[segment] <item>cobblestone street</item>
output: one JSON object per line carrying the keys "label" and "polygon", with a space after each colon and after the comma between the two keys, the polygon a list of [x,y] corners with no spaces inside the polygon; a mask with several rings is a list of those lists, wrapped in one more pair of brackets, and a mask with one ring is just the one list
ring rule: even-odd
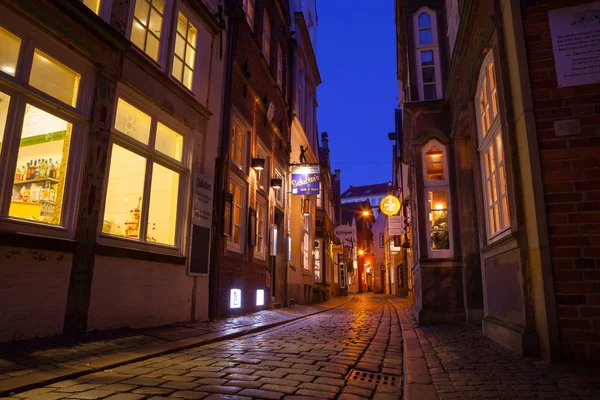
{"label": "cobblestone street", "polygon": [[191,348],[58,382],[14,395],[10,399],[46,400],[59,399],[99,399],[124,400],[177,398],[187,399],[401,399],[405,393],[408,399],[451,398],[530,398],[599,399],[600,395],[596,370],[578,371],[571,365],[548,365],[534,359],[522,358],[483,337],[474,328],[463,326],[416,326],[410,313],[411,301],[377,295],[358,295],[340,307],[268,330],[234,339]]}

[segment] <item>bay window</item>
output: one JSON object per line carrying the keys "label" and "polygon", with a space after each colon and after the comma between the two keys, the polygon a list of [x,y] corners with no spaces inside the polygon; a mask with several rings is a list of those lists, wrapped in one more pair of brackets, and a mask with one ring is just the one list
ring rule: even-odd
{"label": "bay window", "polygon": [[480,156],[483,184],[487,238],[491,239],[508,230],[510,226],[510,222],[504,150],[500,119],[494,62],[491,50],[486,57],[481,68],[476,96],[477,123],[479,143],[478,149]]}
{"label": "bay window", "polygon": [[71,235],[74,223],[82,149],[89,111],[91,83],[91,68],[66,49],[61,47],[34,29],[22,29],[17,16],[3,15],[0,19],[0,109],[0,167],[4,172],[0,178],[0,218],[4,225],[12,225],[25,232],[37,232],[51,226],[64,228],[52,230],[54,235],[66,237]]}
{"label": "bay window", "polygon": [[110,159],[102,224],[102,236],[123,239],[150,244],[164,245],[175,248],[181,252],[183,239],[185,208],[189,174],[189,156],[184,150],[191,134],[190,129],[173,120],[166,114],[150,105],[123,94],[117,101],[114,123],[111,135]]}
{"label": "bay window", "polygon": [[436,13],[426,7],[422,7],[413,17],[414,29],[415,51],[415,55],[418,85],[419,100],[430,100],[442,98],[441,76]]}
{"label": "bay window", "polygon": [[451,223],[448,166],[446,152],[446,147],[436,140],[430,140],[423,148],[422,152],[423,170],[424,192],[426,219],[426,231],[429,257],[434,258],[447,258],[452,257],[452,240]]}
{"label": "bay window", "polygon": [[163,30],[163,26],[165,10],[165,2],[168,0],[135,0],[135,4],[133,10],[133,15],[130,33],[130,40],[147,55],[155,61],[159,61],[161,38]]}

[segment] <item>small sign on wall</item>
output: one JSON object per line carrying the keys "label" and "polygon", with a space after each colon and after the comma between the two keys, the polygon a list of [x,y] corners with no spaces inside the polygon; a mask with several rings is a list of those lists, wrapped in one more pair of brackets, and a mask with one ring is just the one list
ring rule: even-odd
{"label": "small sign on wall", "polygon": [[600,82],[600,1],[587,4],[548,11],[556,70],[558,87],[564,87],[591,84]]}

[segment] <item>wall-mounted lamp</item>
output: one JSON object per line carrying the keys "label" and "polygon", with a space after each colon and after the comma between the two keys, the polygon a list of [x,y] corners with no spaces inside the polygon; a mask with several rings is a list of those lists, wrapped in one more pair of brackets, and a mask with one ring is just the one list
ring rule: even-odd
{"label": "wall-mounted lamp", "polygon": [[358,254],[362,256],[363,254],[364,256],[364,251],[362,250],[360,250],[359,249]]}
{"label": "wall-mounted lamp", "polygon": [[282,187],[282,179],[277,178],[273,178],[272,180],[271,178],[271,187],[275,189],[281,189]]}
{"label": "wall-mounted lamp", "polygon": [[251,164],[252,168],[257,171],[263,170],[265,167],[265,159],[263,158],[253,158]]}
{"label": "wall-mounted lamp", "polygon": [[306,198],[303,202],[302,212],[303,216],[307,216],[310,215],[310,199]]}

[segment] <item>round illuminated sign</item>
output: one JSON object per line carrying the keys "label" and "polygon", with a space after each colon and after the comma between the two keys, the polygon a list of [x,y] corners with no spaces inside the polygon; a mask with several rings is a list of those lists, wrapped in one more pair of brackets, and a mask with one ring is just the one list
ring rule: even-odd
{"label": "round illuminated sign", "polygon": [[386,195],[382,200],[380,204],[380,210],[386,215],[390,216],[395,215],[399,212],[401,204],[398,198],[392,195]]}

